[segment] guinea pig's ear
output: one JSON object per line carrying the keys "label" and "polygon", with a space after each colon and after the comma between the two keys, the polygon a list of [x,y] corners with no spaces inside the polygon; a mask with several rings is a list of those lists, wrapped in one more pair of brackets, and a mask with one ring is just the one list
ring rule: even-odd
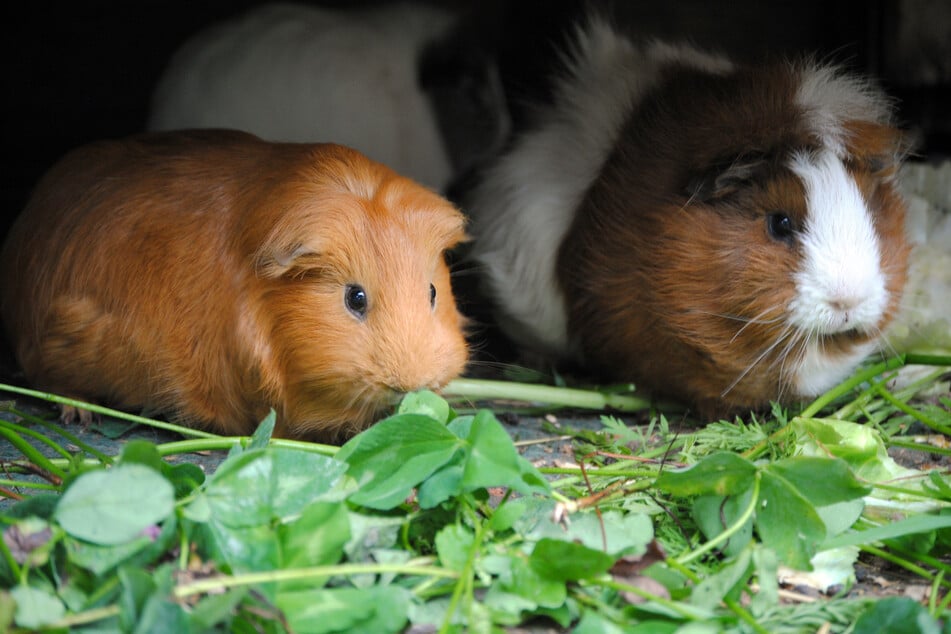
{"label": "guinea pig's ear", "polygon": [[857,166],[876,174],[887,174],[896,170],[898,165],[912,149],[913,144],[911,138],[898,129],[890,126],[875,122],[853,120],[845,123],[848,160]]}
{"label": "guinea pig's ear", "polygon": [[320,267],[323,260],[321,245],[311,240],[306,243],[300,240],[294,240],[292,235],[302,235],[298,234],[287,235],[281,232],[273,232],[255,252],[252,263],[256,274],[261,278],[274,279],[284,276],[304,273]]}
{"label": "guinea pig's ear", "polygon": [[687,184],[685,193],[692,201],[707,202],[725,198],[751,183],[763,169],[766,164],[765,156],[761,154],[744,154],[724,160],[716,161],[706,168],[692,175]]}

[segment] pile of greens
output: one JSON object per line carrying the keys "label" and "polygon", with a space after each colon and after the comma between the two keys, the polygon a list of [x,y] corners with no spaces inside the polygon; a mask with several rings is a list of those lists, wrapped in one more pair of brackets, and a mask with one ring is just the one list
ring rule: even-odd
{"label": "pile of greens", "polygon": [[[951,484],[945,471],[903,468],[888,456],[888,447],[948,455],[938,440],[951,432],[947,370],[951,357],[913,358],[933,370],[898,388],[892,381],[904,358],[861,369],[853,378],[798,413],[774,407],[771,414],[678,431],[657,411],[640,427],[604,415],[602,431],[558,429],[574,438],[568,465],[535,466],[524,458],[492,409],[466,410],[428,391],[408,395],[394,414],[339,447],[270,439],[275,419],[268,417],[251,438],[227,438],[180,429],[192,439],[159,445],[138,440],[125,443],[119,456],[103,455],[63,428],[6,404],[0,434],[19,449],[24,459],[6,463],[0,493],[11,500],[0,508],[0,631],[89,632],[492,632],[530,622],[579,633],[668,632],[951,632],[944,613],[951,599],[951,567],[940,558],[951,546]],[[929,588],[926,599],[848,597],[858,557],[883,559],[917,576]],[[579,405],[571,399],[595,393],[511,384],[517,399],[542,407]],[[170,455],[230,447],[214,474]],[[596,406],[640,407],[638,400],[613,393],[595,395]],[[828,593],[814,601],[791,591],[784,583],[810,583]],[[470,397],[489,384],[459,383],[453,393]]]}

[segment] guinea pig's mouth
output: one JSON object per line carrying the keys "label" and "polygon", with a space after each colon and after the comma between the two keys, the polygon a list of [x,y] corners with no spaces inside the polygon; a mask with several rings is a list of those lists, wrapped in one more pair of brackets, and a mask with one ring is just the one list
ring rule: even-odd
{"label": "guinea pig's mouth", "polygon": [[820,347],[845,345],[863,343],[872,338],[872,333],[858,327],[855,327],[833,333],[826,333],[817,335],[816,340]]}

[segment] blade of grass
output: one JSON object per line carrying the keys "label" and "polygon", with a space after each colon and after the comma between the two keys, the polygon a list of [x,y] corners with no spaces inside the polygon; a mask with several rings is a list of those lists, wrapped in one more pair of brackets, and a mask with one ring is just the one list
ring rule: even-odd
{"label": "blade of grass", "polygon": [[8,407],[1,410],[8,412],[20,418],[36,425],[39,425],[51,430],[76,446],[83,452],[96,458],[105,464],[112,464],[113,460],[112,458],[87,443],[61,426],[41,418],[19,410],[13,407]]}
{"label": "blade of grass", "polygon": [[211,438],[220,438],[221,436],[212,433],[177,425],[124,412],[90,403],[64,397],[50,393],[0,383],[0,391],[14,393],[62,405],[66,405],[118,419],[142,424],[174,432],[186,437]]}
{"label": "blade of grass", "polygon": [[[65,477],[66,472],[61,469],[17,433],[7,427],[6,421],[0,420],[0,435],[5,438],[30,461],[43,470],[61,479]],[[69,457],[68,452],[65,456]]]}
{"label": "blade of grass", "polygon": [[819,397],[810,405],[799,414],[801,418],[812,418],[824,408],[842,396],[850,392],[863,383],[883,373],[903,367],[906,363],[906,356],[897,356],[889,359],[859,371],[850,378]]}

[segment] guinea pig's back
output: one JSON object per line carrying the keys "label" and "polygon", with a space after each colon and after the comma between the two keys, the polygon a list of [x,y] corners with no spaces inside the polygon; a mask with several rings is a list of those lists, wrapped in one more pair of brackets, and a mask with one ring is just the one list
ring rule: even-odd
{"label": "guinea pig's back", "polygon": [[[251,136],[236,133],[203,132],[161,137],[141,137],[97,143],[68,153],[40,182],[27,206],[11,230],[3,250],[2,318],[18,359],[29,379],[41,387],[70,386],[75,395],[104,398],[122,405],[166,406],[188,366],[206,363],[195,350],[225,349],[226,324],[233,318],[237,264],[229,240],[238,207],[240,165],[259,159],[242,158],[240,148]],[[213,223],[202,217],[210,213],[217,215]],[[229,170],[236,177],[222,177]],[[219,186],[207,187],[213,179]]]}

